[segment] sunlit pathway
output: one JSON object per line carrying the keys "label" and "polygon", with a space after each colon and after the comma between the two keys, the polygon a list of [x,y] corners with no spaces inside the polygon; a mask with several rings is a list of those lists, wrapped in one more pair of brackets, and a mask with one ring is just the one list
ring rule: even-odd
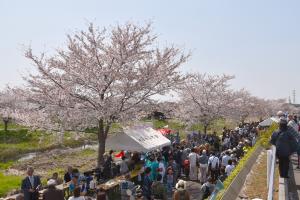
{"label": "sunlit pathway", "polygon": [[291,164],[292,164],[291,168],[291,172],[290,177],[288,182],[289,186],[288,184],[289,199],[292,200],[299,200],[300,198],[300,169],[297,169],[297,156],[295,153],[291,158]]}

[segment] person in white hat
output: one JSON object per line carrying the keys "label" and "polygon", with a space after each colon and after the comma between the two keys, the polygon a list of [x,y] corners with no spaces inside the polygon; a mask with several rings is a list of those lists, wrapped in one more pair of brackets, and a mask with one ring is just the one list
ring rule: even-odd
{"label": "person in white hat", "polygon": [[190,196],[187,190],[186,189],[186,181],[182,180],[179,180],[175,186],[176,190],[174,193],[173,198],[175,200],[190,200]]}
{"label": "person in white hat", "polygon": [[45,190],[43,194],[43,200],[64,200],[64,196],[63,191],[56,188],[56,184],[57,184],[55,180],[54,179],[50,179],[47,183],[48,189]]}

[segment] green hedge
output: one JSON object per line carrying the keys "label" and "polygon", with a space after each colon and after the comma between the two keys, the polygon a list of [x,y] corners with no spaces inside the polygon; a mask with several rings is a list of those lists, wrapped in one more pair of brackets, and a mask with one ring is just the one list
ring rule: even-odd
{"label": "green hedge", "polygon": [[270,138],[271,136],[274,131],[278,128],[278,124],[276,124],[274,123],[271,127],[265,130],[260,132],[259,139],[260,137],[259,141],[258,141],[260,145],[267,149],[270,147],[270,142],[269,144]]}
{"label": "green hedge", "polygon": [[231,184],[232,182],[235,178],[245,166],[248,160],[256,149],[261,146],[265,148],[269,148],[270,144],[269,143],[270,138],[272,134],[277,128],[278,127],[277,124],[273,124],[271,127],[259,133],[259,139],[255,145],[254,147],[253,147],[241,158],[236,167],[232,172],[228,178],[224,181],[224,189],[219,192],[217,198],[217,200],[221,200],[222,199],[225,192]]}

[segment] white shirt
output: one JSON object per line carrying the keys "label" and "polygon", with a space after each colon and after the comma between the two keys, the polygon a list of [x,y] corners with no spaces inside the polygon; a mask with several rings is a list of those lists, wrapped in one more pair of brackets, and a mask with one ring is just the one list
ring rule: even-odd
{"label": "white shirt", "polygon": [[86,199],[82,196],[78,197],[72,197],[74,196],[68,198],[70,199],[67,200],[84,200]]}
{"label": "white shirt", "polygon": [[[160,169],[162,170],[158,172],[163,176],[161,177],[164,177],[166,169],[165,170],[165,166],[163,162],[159,162],[159,169]],[[163,180],[163,179],[162,178],[162,180]]]}
{"label": "white shirt", "polygon": [[32,187],[34,187],[34,177],[32,176],[28,176],[30,182]]}
{"label": "white shirt", "polygon": [[214,170],[219,163],[219,158],[215,156],[210,156],[208,162],[209,165],[211,163],[212,170],[213,168]]}
{"label": "white shirt", "polygon": [[188,155],[189,163],[190,161],[190,166],[196,166],[196,164],[198,156],[196,153],[192,152]]}
{"label": "white shirt", "polygon": [[222,166],[227,166],[228,165],[228,161],[232,159],[229,155],[224,155],[222,158]]}
{"label": "white shirt", "polygon": [[234,168],[234,165],[227,165],[225,169],[225,174],[226,172],[227,176],[229,176]]}

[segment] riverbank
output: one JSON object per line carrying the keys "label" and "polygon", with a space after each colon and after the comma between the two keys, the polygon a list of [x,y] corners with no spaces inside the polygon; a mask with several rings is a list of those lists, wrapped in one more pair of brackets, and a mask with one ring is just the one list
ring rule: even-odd
{"label": "riverbank", "polygon": [[[251,171],[248,175],[245,181],[243,188],[240,193],[239,196],[238,200],[248,200],[257,198],[258,199],[266,199],[268,198],[267,177],[267,151],[263,150],[261,154],[259,156]],[[278,169],[275,169],[274,186],[274,200],[278,200],[278,188],[279,184],[278,182],[279,178]]]}

